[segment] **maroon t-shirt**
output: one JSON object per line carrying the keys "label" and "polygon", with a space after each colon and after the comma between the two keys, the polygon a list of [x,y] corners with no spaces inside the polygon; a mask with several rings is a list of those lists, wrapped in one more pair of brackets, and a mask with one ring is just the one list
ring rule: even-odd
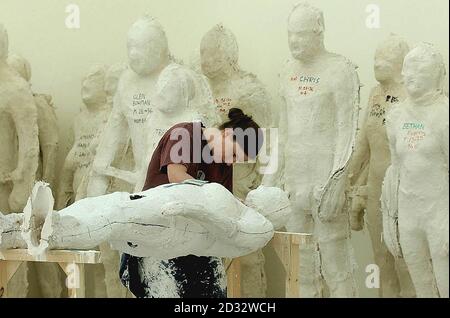
{"label": "maroon t-shirt", "polygon": [[207,143],[203,136],[201,122],[184,122],[176,125],[169,129],[163,136],[153,154],[147,170],[147,175],[143,190],[146,190],[160,185],[169,183],[167,172],[167,166],[170,164],[183,164],[187,169],[187,173],[194,178],[217,183],[222,185],[232,192],[232,166],[229,166],[224,163],[206,163],[201,153],[209,150]]}

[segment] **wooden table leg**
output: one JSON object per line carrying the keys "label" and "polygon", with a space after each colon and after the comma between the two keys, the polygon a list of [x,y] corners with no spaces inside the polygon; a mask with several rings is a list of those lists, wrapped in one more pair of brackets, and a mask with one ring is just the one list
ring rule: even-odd
{"label": "wooden table leg", "polygon": [[21,261],[12,261],[0,260],[0,298],[7,298],[8,284],[11,279],[17,271],[19,267],[23,262]]}
{"label": "wooden table leg", "polygon": [[66,280],[66,284],[68,291],[69,298],[85,298],[85,271],[84,264],[68,263],[61,262],[58,263],[63,270],[67,276]]}
{"label": "wooden table leg", "polygon": [[227,275],[227,297],[230,298],[240,298],[241,296],[241,263],[239,258],[231,259],[231,263],[228,268]]}

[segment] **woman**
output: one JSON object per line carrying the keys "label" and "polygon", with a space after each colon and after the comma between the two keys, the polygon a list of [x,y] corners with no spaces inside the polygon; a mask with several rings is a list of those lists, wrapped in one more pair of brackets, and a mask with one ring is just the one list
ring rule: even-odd
{"label": "woman", "polygon": [[[174,126],[164,134],[154,152],[149,165],[143,191],[166,183],[178,183],[191,179],[198,179],[221,184],[232,193],[232,164],[238,161],[242,162],[255,158],[262,145],[263,138],[261,129],[253,120],[239,109],[234,108],[229,111],[229,121],[224,123],[218,128],[205,128],[200,122],[192,123],[181,123]],[[122,282],[137,297],[179,297],[183,298],[204,297],[226,297],[226,288],[225,271],[220,258],[210,257],[199,257],[190,255],[163,261],[147,258],[134,257],[124,253],[121,262],[120,275]]]}

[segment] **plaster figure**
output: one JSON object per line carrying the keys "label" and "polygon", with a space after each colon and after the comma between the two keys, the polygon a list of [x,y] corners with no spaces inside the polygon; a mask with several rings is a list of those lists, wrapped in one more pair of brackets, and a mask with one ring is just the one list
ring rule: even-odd
{"label": "plaster figure", "polygon": [[37,118],[37,112],[33,97],[28,83],[7,65],[8,51],[8,36],[5,28],[0,24],[0,143],[4,148],[0,155],[0,208],[4,211],[16,212],[22,210],[31,191],[38,165],[39,149]]}
{"label": "plaster figure", "polygon": [[[38,133],[37,110],[29,84],[14,70],[7,63],[9,44],[8,35],[4,26],[0,23],[0,144],[2,148],[0,152],[0,210],[6,213],[22,211],[34,185],[39,158],[39,144]],[[9,285],[11,295],[18,297],[26,297],[28,291],[27,266],[22,265]]]}
{"label": "plaster figure", "polygon": [[353,258],[350,243],[350,230],[348,222],[348,212],[344,205],[349,160],[353,150],[357,126],[359,105],[359,81],[355,66],[343,56],[328,52],[324,46],[324,20],[322,11],[303,2],[295,6],[288,19],[288,38],[292,59],[288,60],[281,76],[281,94],[285,102],[280,117],[280,133],[282,142],[279,146],[279,152],[284,155],[284,174],[285,190],[289,191],[293,212],[292,217],[286,228],[290,232],[313,233],[318,245],[302,251],[303,259],[300,270],[300,282],[303,297],[323,297],[322,278],[324,279],[331,297],[355,297],[356,291],[353,276]]}
{"label": "plaster figure", "polygon": [[[111,116],[101,137],[93,165],[94,174],[89,182],[88,191],[88,196],[98,196],[106,193],[110,177],[116,177],[126,181],[135,186],[139,179],[139,173],[146,169],[147,139],[146,130],[147,122],[152,120],[154,109],[154,99],[158,77],[165,67],[171,64],[167,38],[161,25],[153,18],[145,16],[133,24],[128,33],[127,43],[129,68],[124,71],[119,81]],[[134,171],[126,171],[111,167],[119,149],[125,149],[127,142],[130,137],[135,165]]]}
{"label": "plaster figure", "polygon": [[83,178],[88,174],[90,166],[93,160],[93,150],[90,144],[97,139],[107,121],[110,111],[107,103],[106,94],[104,89],[105,83],[105,70],[103,66],[94,66],[90,71],[83,81],[81,94],[85,107],[74,120],[74,144],[67,156],[62,169],[61,176],[56,204],[56,209],[62,209],[72,202],[76,201],[86,196],[86,192],[83,189]]}
{"label": "plaster figure", "polygon": [[[363,228],[364,208],[366,212],[366,221],[371,238],[375,262],[379,266],[381,278],[379,293],[379,297],[414,297],[414,290],[406,266],[402,259],[395,260],[394,256],[389,252],[382,240],[382,216],[380,212],[381,206],[380,202],[382,183],[386,170],[390,163],[390,156],[389,145],[386,132],[386,114],[390,111],[391,106],[404,101],[406,96],[405,90],[401,82],[402,78],[401,74],[404,58],[410,49],[407,44],[400,36],[392,35],[378,46],[375,55],[374,73],[379,84],[371,92],[365,121],[359,133],[350,171],[350,182],[353,187],[353,205],[351,213],[352,226],[355,231]],[[357,186],[357,181],[365,172],[365,164],[368,164],[368,175],[365,183]]]}
{"label": "plaster figure", "polygon": [[[52,96],[45,94],[33,93],[34,100],[37,108],[38,116],[37,116],[39,135],[39,143],[40,153],[38,171],[37,170],[36,180],[42,180],[50,184],[51,188],[53,189],[55,185],[55,175],[58,146],[58,133],[57,120],[53,103]],[[8,57],[8,64],[14,69],[31,85],[31,67],[28,61],[24,58],[15,54]]]}
{"label": "plaster figure", "polygon": [[[171,127],[178,123],[184,122],[201,121],[206,127],[211,127],[219,123],[220,120],[215,108],[210,88],[205,77],[197,73],[189,68],[178,64],[172,63],[163,70],[160,75],[156,85],[156,93],[154,97],[154,104],[155,106],[152,120],[147,121],[147,155],[146,163],[150,162],[153,153],[162,137],[167,131]],[[147,167],[139,174],[140,178],[135,188],[141,188],[144,186],[147,168]]]}
{"label": "plaster figure", "polygon": [[134,194],[120,192],[92,198],[83,199],[60,211],[53,211],[53,197],[48,185],[42,182],[36,184],[23,214],[0,215],[2,222],[0,248],[5,249],[22,244],[17,236],[18,226],[22,217],[21,235],[26,244],[31,255],[39,256],[48,249],[91,249],[105,242],[110,243],[113,248],[131,255],[143,257],[152,257],[162,260],[187,255],[226,257],[240,257],[264,246],[273,236],[274,226],[283,226],[288,219],[290,211],[290,204],[285,192],[277,188],[261,187],[249,193],[247,200],[243,203],[221,185],[198,180],[187,180],[182,183],[164,185]]}
{"label": "plaster figure", "polygon": [[[255,75],[242,70],[238,64],[239,54],[238,44],[235,35],[221,24],[217,24],[202,37],[200,49],[200,60],[202,73],[208,78],[218,112],[222,122],[226,119],[229,110],[234,107],[242,109],[245,113],[250,115],[262,128],[268,128],[271,123],[271,117],[270,98],[265,88]],[[266,282],[264,268],[264,256],[261,251],[257,251],[253,254],[242,258],[242,292],[244,297],[264,297],[266,292]],[[235,164],[233,170],[233,193],[240,198],[245,198],[249,191],[258,187],[261,182],[261,177],[257,170],[258,164]]]}
{"label": "plaster figure", "polygon": [[410,52],[405,58],[402,71],[404,84],[407,92],[407,99],[390,111],[387,117],[387,131],[391,155],[391,164],[386,173],[382,192],[383,234],[386,244],[393,255],[405,259],[418,297],[449,297],[449,174],[449,105],[448,98],[444,93],[445,66],[442,57],[435,48],[428,44],[421,44]]}
{"label": "plaster figure", "polygon": [[[39,164],[36,176],[36,180],[42,180],[50,184],[52,189],[55,184],[55,179],[56,161],[58,146],[58,134],[57,121],[52,99],[51,95],[33,93],[34,100],[37,108],[37,118],[39,134],[39,145],[40,151]],[[36,272],[37,279],[42,297],[47,298],[56,298],[61,296],[63,287],[61,283],[62,279],[61,270],[57,264],[45,263],[28,263],[27,268],[33,266]],[[28,61],[24,58],[15,54],[8,55],[8,65],[19,73],[19,75],[29,83],[31,79],[31,67]]]}

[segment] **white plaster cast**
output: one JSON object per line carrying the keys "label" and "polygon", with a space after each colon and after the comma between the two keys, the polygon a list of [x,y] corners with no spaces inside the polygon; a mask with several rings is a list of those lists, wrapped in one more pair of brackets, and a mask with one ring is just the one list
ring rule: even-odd
{"label": "white plaster cast", "polygon": [[[36,180],[42,180],[50,184],[50,185],[54,190],[55,182],[56,163],[58,147],[58,133],[57,120],[51,95],[45,94],[33,93],[34,100],[36,105],[38,114],[37,118],[39,134],[39,145],[40,151],[38,171],[37,170]],[[8,56],[8,64],[15,70],[31,85],[31,66],[26,59],[16,54],[12,54]]]}
{"label": "white plaster cast", "polygon": [[391,166],[387,171],[383,187],[382,198],[383,223],[384,227],[383,235],[392,253],[397,257],[404,257],[416,290],[417,297],[449,297],[449,169],[449,105],[448,98],[444,93],[445,66],[442,57],[434,47],[428,44],[421,44],[410,52],[405,58],[402,72],[404,84],[407,92],[407,99],[388,113],[387,122],[387,131],[391,154]]}
{"label": "white plaster cast", "polygon": [[279,152],[284,156],[280,165],[284,172],[284,187],[290,194],[293,212],[292,217],[287,226],[287,230],[293,232],[313,233],[318,247],[302,250],[303,260],[300,270],[300,286],[305,297],[318,297],[323,296],[322,276],[332,297],[355,297],[356,291],[353,277],[354,263],[350,241],[350,231],[348,223],[348,212],[344,205],[348,163],[353,150],[357,126],[359,103],[359,81],[355,66],[343,56],[328,52],[324,46],[324,20],[322,11],[306,3],[302,2],[295,6],[288,19],[288,38],[292,58],[288,60],[281,74],[281,92],[284,102],[280,116],[280,139]]}
{"label": "white plaster cast", "polygon": [[[361,125],[353,157],[349,175],[353,193],[352,200],[351,223],[354,230],[362,230],[364,220],[364,210],[366,210],[365,216],[371,239],[375,262],[380,267],[381,285],[379,292],[379,297],[413,297],[415,293],[409,274],[402,259],[395,259],[382,240],[382,234],[383,228],[380,202],[382,183],[386,170],[390,163],[390,156],[389,145],[386,130],[386,115],[394,104],[405,101],[406,93],[401,82],[402,78],[401,74],[404,58],[409,50],[408,44],[400,37],[396,35],[391,35],[377,47],[374,62],[374,71],[375,77],[379,84],[371,90],[365,121]],[[361,177],[366,179],[364,183],[358,184]]]}
{"label": "white plaster cast", "polygon": [[[237,257],[246,255],[266,245],[272,237],[274,232],[273,223],[281,226],[286,214],[290,214],[290,204],[285,192],[277,188],[265,188],[257,189],[250,203],[243,203],[221,185],[194,180],[189,180],[182,183],[164,185],[134,194],[119,192],[97,197],[83,199],[60,211],[53,211],[54,200],[50,188],[43,182],[37,182],[23,212],[22,234],[31,255],[40,255],[48,249],[90,249],[105,242],[110,243],[113,248],[131,255],[142,257],[152,257],[158,259],[170,259],[181,256],[190,255],[224,257]],[[17,228],[18,214],[10,216],[0,214],[3,226],[1,235],[2,239],[0,249],[7,249],[13,240],[7,236]]]}
{"label": "white plaster cast", "polygon": [[[161,25],[153,18],[145,16],[133,24],[128,33],[127,44],[129,69],[124,71],[119,81],[117,92],[114,99],[112,114],[101,137],[93,165],[94,174],[89,183],[87,192],[90,197],[105,194],[109,184],[109,177],[115,177],[126,181],[135,186],[140,178],[139,174],[147,168],[146,156],[147,152],[147,143],[146,126],[148,121],[152,121],[154,110],[154,99],[158,78],[163,69],[171,63],[166,35]],[[135,171],[124,171],[111,166],[119,149],[124,149],[130,137],[135,165]]]}
{"label": "white plaster cast", "polygon": [[[271,116],[270,98],[265,88],[255,75],[242,70],[239,65],[239,52],[237,40],[234,34],[221,24],[216,25],[203,36],[200,47],[200,63],[203,74],[208,78],[212,91],[215,103],[222,122],[227,121],[228,111],[234,107],[242,109],[244,113],[251,116],[263,128],[269,127],[271,123]],[[264,297],[266,292],[266,286],[264,268],[264,256],[260,250],[253,255],[246,256],[243,260],[242,291],[243,297]],[[259,163],[247,164],[240,163],[233,166],[233,193],[241,198],[245,198],[251,189],[256,189],[261,182],[261,176],[258,172]]]}
{"label": "white plaster cast", "polygon": [[83,179],[88,174],[93,158],[93,150],[92,145],[98,137],[106,123],[110,114],[110,109],[107,104],[106,93],[104,89],[105,83],[105,70],[103,66],[95,65],[89,72],[82,82],[82,89],[81,93],[84,106],[81,111],[74,120],[73,126],[74,134],[74,143],[66,158],[63,166],[59,183],[58,192],[56,203],[56,208],[61,209],[73,202],[86,196],[86,192],[83,186]]}

